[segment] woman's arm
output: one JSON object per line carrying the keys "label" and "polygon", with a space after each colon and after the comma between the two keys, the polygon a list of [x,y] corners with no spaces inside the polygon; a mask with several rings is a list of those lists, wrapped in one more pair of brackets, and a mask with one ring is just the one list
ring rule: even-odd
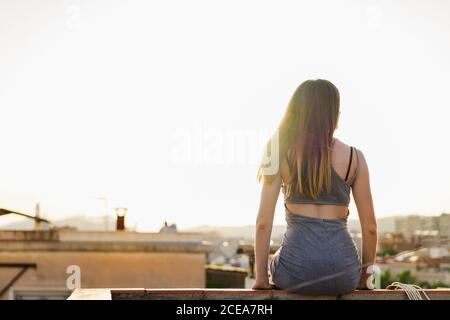
{"label": "woman's arm", "polygon": [[358,288],[365,289],[373,287],[368,284],[368,279],[371,275],[370,269],[375,263],[377,240],[377,224],[374,209],[370,185],[370,180],[368,166],[365,158],[363,154],[360,150],[357,150],[360,159],[359,170],[354,181],[352,189],[353,195],[357,208],[361,226],[362,234],[362,266],[360,282]]}
{"label": "woman's arm", "polygon": [[272,182],[263,181],[261,196],[258,214],[256,222],[255,239],[255,251],[256,273],[256,280],[252,288],[255,289],[265,289],[271,287],[269,283],[267,265],[268,267],[268,258],[270,247],[270,241],[276,204],[279,196],[281,185],[281,178],[279,174]]}

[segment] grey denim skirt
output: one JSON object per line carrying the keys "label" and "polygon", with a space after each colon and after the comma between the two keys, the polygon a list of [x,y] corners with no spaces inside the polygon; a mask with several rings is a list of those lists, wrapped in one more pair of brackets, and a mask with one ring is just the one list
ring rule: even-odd
{"label": "grey denim skirt", "polygon": [[348,293],[356,289],[359,282],[361,266],[360,258],[355,244],[347,228],[347,218],[324,219],[291,213],[286,207],[286,216],[287,228],[280,247],[269,262],[269,270],[272,282],[276,288],[308,295],[338,295]]}

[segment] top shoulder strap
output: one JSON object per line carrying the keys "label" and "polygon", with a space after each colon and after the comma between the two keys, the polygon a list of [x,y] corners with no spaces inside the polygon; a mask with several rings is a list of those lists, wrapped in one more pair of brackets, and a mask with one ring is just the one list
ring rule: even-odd
{"label": "top shoulder strap", "polygon": [[350,170],[352,162],[353,154],[353,148],[351,145],[350,150],[350,156],[349,163],[345,177],[345,181],[347,181],[347,180]]}
{"label": "top shoulder strap", "polygon": [[359,170],[359,158],[358,153],[359,153],[357,148],[354,148],[354,150],[356,157],[356,162],[355,169],[353,174],[349,180],[351,183],[352,185],[356,177]]}

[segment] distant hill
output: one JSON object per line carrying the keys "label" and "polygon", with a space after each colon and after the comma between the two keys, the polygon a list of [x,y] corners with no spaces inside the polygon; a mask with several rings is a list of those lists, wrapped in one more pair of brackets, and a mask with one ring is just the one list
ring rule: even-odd
{"label": "distant hill", "polygon": [[[77,215],[62,220],[52,221],[53,224],[58,227],[73,227],[78,230],[87,231],[105,231],[103,230],[114,231],[115,229],[115,221],[113,217],[89,217],[82,215]],[[34,220],[24,218],[19,221],[3,225],[0,226],[0,230],[34,230]],[[41,227],[42,230],[48,229],[48,225],[42,222]]]}
{"label": "distant hill", "polygon": [[[52,222],[56,227],[74,227],[81,231],[102,231],[106,230],[106,225],[108,226],[107,231],[115,231],[115,222],[114,217],[108,216],[106,222],[106,217],[89,217],[82,215],[77,215],[72,217]],[[219,236],[227,238],[250,239],[254,239],[255,225],[233,226],[212,226],[204,225],[180,230],[180,231],[209,233],[212,236]],[[34,220],[24,218],[19,221],[0,226],[0,230],[34,230]],[[401,216],[393,216],[377,219],[378,225],[378,230],[379,234],[395,231],[395,220]],[[285,231],[287,225],[274,225],[272,231],[272,239],[280,239]],[[359,220],[350,219],[348,222],[348,229],[353,232],[360,232],[360,227]],[[47,224],[42,224],[42,229],[48,228]]]}
{"label": "distant hill", "polygon": [[[196,232],[213,233],[219,234],[221,236],[227,238],[235,238],[254,239],[255,225],[235,226],[211,226],[205,225],[201,226],[184,229],[182,231]],[[400,216],[389,217],[381,218],[377,219],[378,228],[378,232],[381,234],[395,231],[395,220]],[[281,238],[286,229],[286,225],[273,225],[272,234],[272,239],[277,239]],[[361,229],[359,220],[350,219],[348,222],[348,227],[350,231],[355,232],[360,232]]]}
{"label": "distant hill", "polygon": [[[205,225],[203,226],[193,227],[181,230],[180,231],[194,232],[215,233],[225,238],[232,238],[253,239],[254,237],[255,229],[254,225],[235,226],[209,226]],[[282,236],[286,228],[286,225],[273,225],[272,234],[272,238],[277,238]]]}

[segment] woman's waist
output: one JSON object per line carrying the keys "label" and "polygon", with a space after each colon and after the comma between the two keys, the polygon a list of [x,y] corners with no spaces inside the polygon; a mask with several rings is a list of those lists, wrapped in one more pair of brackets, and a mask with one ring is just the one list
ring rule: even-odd
{"label": "woman's waist", "polygon": [[351,247],[355,244],[345,222],[339,221],[331,221],[315,218],[303,219],[294,222],[290,221],[283,236],[282,241],[282,245],[289,245],[295,247],[302,247],[303,249],[320,250],[328,250],[328,248],[340,248]]}
{"label": "woman's waist", "polygon": [[356,263],[359,258],[359,254],[355,243],[348,231],[344,230],[327,235],[311,232],[300,232],[292,228],[288,228],[284,234],[282,239],[280,252],[281,250],[283,257],[289,261],[295,261],[313,263],[323,263],[340,261],[347,263],[350,261]]}

